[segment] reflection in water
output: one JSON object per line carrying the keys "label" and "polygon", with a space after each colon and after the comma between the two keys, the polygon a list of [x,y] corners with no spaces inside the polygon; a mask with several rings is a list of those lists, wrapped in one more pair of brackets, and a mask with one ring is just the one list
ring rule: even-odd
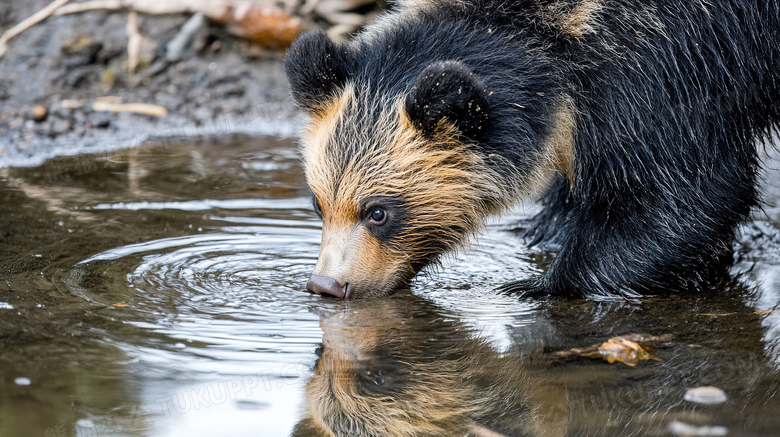
{"label": "reflection in water", "polygon": [[[759,317],[732,293],[745,289],[733,284],[728,292],[693,297],[681,305],[679,296],[649,298],[638,304],[619,302],[554,302],[515,318],[520,322],[505,330],[512,345],[504,350],[466,315],[450,311],[420,296],[404,293],[387,298],[335,304],[331,309],[319,311],[323,336],[316,363],[306,385],[304,415],[292,435],[298,437],[329,436],[468,436],[667,435],[669,429],[725,429],[733,435],[749,430],[756,435],[773,435],[780,419],[770,412],[780,407],[775,397],[780,381],[765,356],[750,351],[761,350]],[[661,360],[632,367],[583,359],[562,361],[554,360],[554,351],[600,343],[611,336],[633,332],[672,333],[677,337],[671,347],[652,351]],[[729,401],[715,405],[699,405],[683,400],[686,389],[714,384],[728,393]],[[736,315],[740,317],[720,318],[709,314]]]}
{"label": "reflection in water", "polygon": [[537,413],[555,405],[558,411],[566,411],[564,391],[527,369],[517,357],[500,353],[481,334],[424,299],[410,294],[369,301],[355,301],[319,315],[324,340],[313,373],[306,386],[307,417],[300,423],[294,435],[301,436],[327,432],[337,436],[517,436],[522,435],[557,436],[566,434],[562,421],[549,420]]}

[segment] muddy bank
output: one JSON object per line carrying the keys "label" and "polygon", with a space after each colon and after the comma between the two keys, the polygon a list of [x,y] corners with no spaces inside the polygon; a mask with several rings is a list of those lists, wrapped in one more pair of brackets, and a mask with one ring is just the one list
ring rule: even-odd
{"label": "muddy bank", "polygon": [[[184,15],[154,16],[138,15],[138,27],[143,37],[139,71],[133,75],[127,73],[127,13],[97,11],[51,18],[27,31],[11,42],[9,50],[0,61],[0,167],[39,165],[47,158],[89,151],[107,151],[177,138],[180,144],[236,133],[285,136],[294,133],[297,110],[290,99],[281,65],[282,51],[268,49],[228,33],[222,26],[208,22],[195,32],[180,61],[156,74],[165,55],[165,45],[176,36],[188,18]],[[97,112],[92,109],[95,99],[113,95],[125,103],[140,103],[158,105],[167,109],[167,115],[159,117],[129,113]],[[4,1],[0,3],[0,29],[7,29],[46,5],[47,1],[12,2]],[[35,107],[46,108],[45,117],[35,113]]]}

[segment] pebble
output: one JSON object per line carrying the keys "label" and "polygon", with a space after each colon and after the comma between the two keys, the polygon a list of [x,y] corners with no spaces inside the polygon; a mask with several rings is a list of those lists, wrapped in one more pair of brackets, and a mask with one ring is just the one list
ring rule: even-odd
{"label": "pebble", "polygon": [[23,377],[19,377],[14,380],[14,381],[17,385],[24,386],[30,385],[31,384],[31,380],[29,378]]}
{"label": "pebble", "polygon": [[684,399],[687,401],[708,404],[721,403],[726,401],[727,397],[724,391],[716,387],[710,386],[705,386],[703,387],[699,387],[688,389],[685,394]]}
{"label": "pebble", "polygon": [[45,121],[48,116],[48,110],[46,107],[40,106],[36,106],[32,111],[32,119],[37,122],[41,122]]}
{"label": "pebble", "polygon": [[697,426],[677,421],[673,421],[669,425],[668,429],[670,433],[680,436],[727,436],[727,428],[720,426]]}

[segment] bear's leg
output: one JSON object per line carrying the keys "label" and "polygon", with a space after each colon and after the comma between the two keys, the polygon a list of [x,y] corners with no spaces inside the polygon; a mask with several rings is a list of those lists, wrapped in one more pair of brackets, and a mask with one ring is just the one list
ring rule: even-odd
{"label": "bear's leg", "polygon": [[574,205],[571,190],[570,180],[564,176],[558,176],[538,202],[545,208],[530,220],[524,236],[530,246],[541,246],[547,249],[558,250],[564,239],[563,228]]}
{"label": "bear's leg", "polygon": [[[665,290],[699,289],[722,278],[733,258],[733,240],[737,224],[745,221],[757,201],[755,148],[749,137],[742,140],[732,138],[723,142],[722,146],[706,167],[708,171],[692,176],[677,172],[678,180],[647,179],[633,186],[589,195],[564,196],[561,185],[551,199],[565,202],[565,220],[545,236],[561,237],[561,248],[546,274],[542,277],[526,279],[507,284],[499,290],[527,296],[580,297],[584,296],[621,297],[636,297]],[[541,219],[562,220],[555,209],[540,215]],[[541,222],[538,228],[549,232]],[[674,174],[657,172],[666,177]],[[561,206],[553,202],[549,207]],[[741,162],[734,157],[741,156]]]}
{"label": "bear's leg", "polygon": [[[565,226],[575,205],[571,190],[571,185],[568,178],[558,175],[539,201],[544,208],[530,220],[524,234],[529,246],[539,246],[547,250],[559,250],[565,238]],[[524,297],[541,297],[546,295],[550,292],[545,288],[541,277],[535,277],[507,283],[498,288],[499,292],[512,294]]]}
{"label": "bear's leg", "polygon": [[[539,246],[547,250],[555,251],[560,249],[562,244],[565,240],[565,225],[568,221],[575,204],[572,194],[570,180],[564,176],[558,175],[538,201],[544,207],[541,211],[529,220],[524,236],[529,246]],[[505,284],[498,288],[498,292],[511,294],[523,297],[542,297],[549,294],[549,290],[543,286],[542,277],[534,277]]]}

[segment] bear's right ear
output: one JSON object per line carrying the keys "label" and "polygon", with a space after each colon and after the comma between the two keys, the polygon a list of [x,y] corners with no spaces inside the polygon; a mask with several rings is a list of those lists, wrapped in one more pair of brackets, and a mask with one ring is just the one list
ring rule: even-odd
{"label": "bear's right ear", "polygon": [[474,141],[480,141],[486,133],[489,121],[489,110],[488,93],[480,80],[466,65],[457,61],[445,61],[431,64],[423,71],[405,102],[405,110],[410,119],[423,134],[429,136],[434,135],[441,122],[454,125],[463,136]]}
{"label": "bear's right ear", "polygon": [[343,86],[347,78],[347,57],[346,48],[338,47],[326,34],[323,30],[319,29],[306,33],[296,40],[288,50],[284,62],[284,66],[293,98],[300,108],[309,113],[313,113],[334,94],[335,90]]}

